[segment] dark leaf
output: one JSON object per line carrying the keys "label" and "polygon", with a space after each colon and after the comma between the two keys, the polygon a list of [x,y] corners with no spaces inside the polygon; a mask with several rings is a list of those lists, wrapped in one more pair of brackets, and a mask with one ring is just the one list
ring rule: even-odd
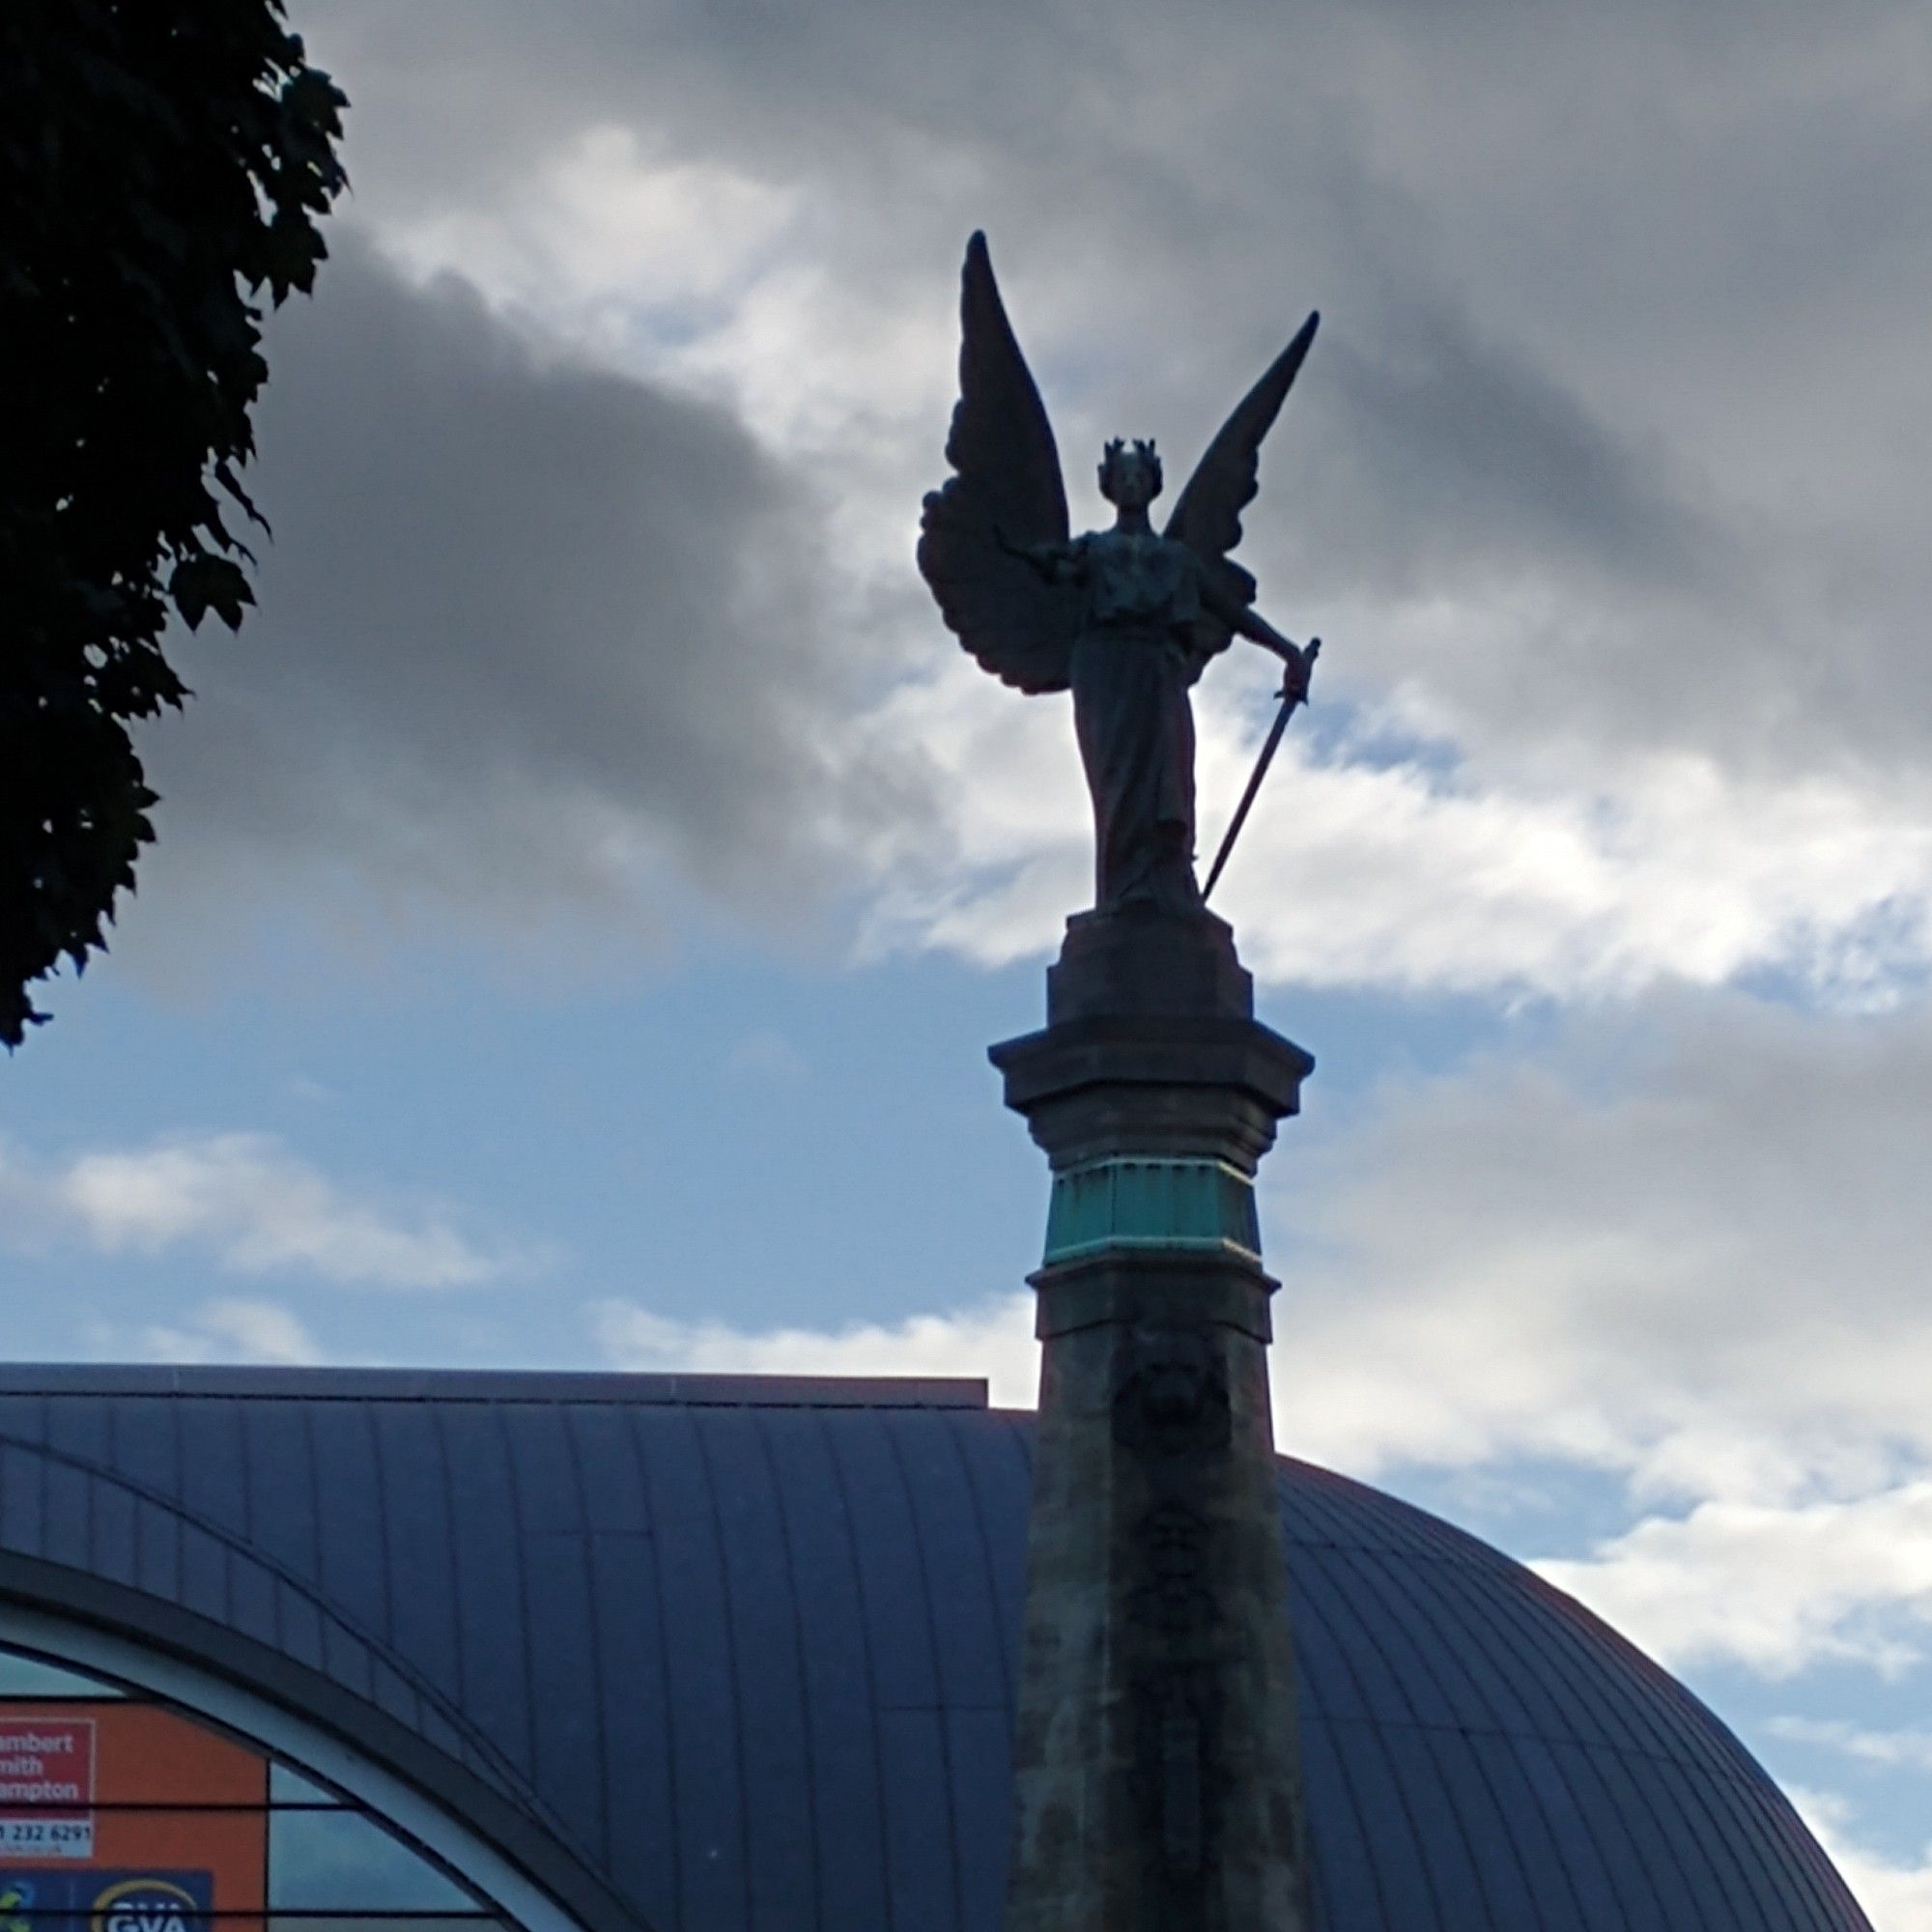
{"label": "dark leaf", "polygon": [[262,524],[239,473],[254,447],[248,413],[269,373],[260,350],[258,286],[275,301],[312,286],[324,250],[314,223],[345,183],[335,146],[345,100],[330,77],[309,68],[277,0],[8,0],[0,6],[0,66],[9,82],[0,137],[0,334],[11,366],[33,374],[9,391],[7,437],[0,448],[0,576],[8,585],[9,631],[0,664],[0,1039],[13,1047],[40,1018],[25,990],[65,957],[78,968],[98,951],[118,892],[131,889],[153,805],[128,728],[189,696],[161,652],[169,604],[192,626],[210,611],[237,627],[253,596],[238,560],[248,553],[221,520],[225,500]]}

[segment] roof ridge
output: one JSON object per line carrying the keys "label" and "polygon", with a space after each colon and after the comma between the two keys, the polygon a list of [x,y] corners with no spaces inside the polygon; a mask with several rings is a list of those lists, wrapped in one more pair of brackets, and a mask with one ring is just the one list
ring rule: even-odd
{"label": "roof ridge", "polygon": [[0,1364],[0,1396],[154,1396],[232,1399],[569,1403],[680,1406],[986,1408],[988,1385],[983,1378],[929,1377],[845,1377],[451,1368],[68,1363]]}

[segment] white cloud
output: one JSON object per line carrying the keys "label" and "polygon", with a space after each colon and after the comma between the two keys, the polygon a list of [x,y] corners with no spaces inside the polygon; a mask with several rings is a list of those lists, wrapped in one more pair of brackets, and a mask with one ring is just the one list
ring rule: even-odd
{"label": "white cloud", "polygon": [[432,1205],[362,1201],[267,1135],[232,1133],[162,1141],[147,1148],[88,1151],[64,1162],[34,1164],[0,1151],[0,1197],[10,1209],[8,1232],[14,1243],[78,1240],[99,1253],[155,1255],[182,1247],[210,1254],[226,1269],[240,1273],[308,1273],[333,1282],[391,1289],[444,1289],[479,1283],[503,1271],[509,1257],[488,1251],[460,1231],[446,1211]]}
{"label": "white cloud", "polygon": [[1853,1835],[1852,1808],[1837,1796],[1787,1785],[1784,1791],[1870,1918],[1876,1932],[1932,1932],[1932,1841],[1927,1841],[1919,1863],[1908,1865],[1875,1851]]}
{"label": "white cloud", "polygon": [[[1264,979],[1289,984],[1581,998],[1633,995],[1663,982],[1717,987],[1757,971],[1787,970],[1833,1005],[1888,1004],[1932,962],[1932,803],[1916,783],[1738,776],[1708,757],[1680,752],[1624,756],[1602,783],[1470,762],[1449,746],[1386,761],[1361,734],[1324,754],[1294,735],[1285,743],[1220,893],[1220,909],[1236,923],[1248,962]],[[936,946],[992,965],[1045,952],[1058,942],[1062,916],[1088,894],[1091,838],[1064,698],[1023,700],[965,665],[901,686],[867,724],[883,739],[918,744],[941,775],[942,821],[911,826],[907,842],[884,848],[872,944]],[[1209,692],[1201,704],[1200,790],[1204,860],[1217,843],[1260,744],[1262,712]]]}
{"label": "white cloud", "polygon": [[717,1322],[688,1322],[666,1318],[632,1303],[611,1299],[592,1303],[586,1311],[595,1342],[611,1364],[632,1370],[747,1374],[986,1378],[991,1401],[997,1406],[1031,1406],[1037,1399],[1038,1355],[1033,1337],[1034,1297],[1026,1292],[954,1313],[912,1316],[896,1323],[858,1323],[835,1329],[797,1327],[747,1330]]}
{"label": "white cloud", "polygon": [[1821,1661],[1840,1658],[1893,1671],[1918,1660],[1921,1641],[1932,1633],[1932,1478],[1859,1498],[1794,1507],[1718,1501],[1704,1503],[1680,1520],[1648,1519],[1583,1560],[1545,1560],[1536,1566],[1549,1580],[1582,1600],[1633,1641],[1670,1666],[1719,1657],[1770,1675],[1786,1676]]}
{"label": "white cloud", "polygon": [[1466,1465],[1521,1454],[1553,1456],[1625,1473],[1648,1494],[1775,1502],[1872,1493],[1932,1460],[1932,1310],[1924,1292],[1925,1256],[1932,1251],[1932,1197],[1921,1183],[1923,1123],[1932,1101],[1932,1023],[1922,1014],[1811,1021],[1747,1004],[1683,1000],[1653,1010],[1646,1024],[1580,1023],[1526,1057],[1492,1056],[1435,1081],[1392,1083],[1344,1130],[1295,1149],[1320,1123],[1319,1086],[1266,1176],[1276,1264],[1283,1270],[1280,1430],[1284,1444],[1356,1470],[1411,1463]]}
{"label": "white cloud", "polygon": [[578,130],[518,179],[502,200],[488,207],[444,207],[393,221],[383,231],[385,247],[416,276],[459,272],[509,305],[543,311],[562,331],[616,359],[661,360],[665,343],[689,340],[701,323],[722,320],[769,256],[800,199],[796,184],[767,182],[724,162],[657,154],[636,128],[607,124]]}
{"label": "white cloud", "polygon": [[244,1298],[226,1298],[208,1301],[187,1318],[185,1325],[152,1324],[143,1331],[141,1353],[162,1362],[192,1363],[229,1361],[292,1366],[315,1365],[325,1359],[320,1346],[299,1319],[279,1304]]}
{"label": "white cloud", "polygon": [[1932,1731],[1904,1729],[1873,1730],[1842,1721],[1782,1717],[1771,1719],[1766,1727],[1769,1733],[1782,1739],[1832,1749],[1862,1763],[1932,1773]]}

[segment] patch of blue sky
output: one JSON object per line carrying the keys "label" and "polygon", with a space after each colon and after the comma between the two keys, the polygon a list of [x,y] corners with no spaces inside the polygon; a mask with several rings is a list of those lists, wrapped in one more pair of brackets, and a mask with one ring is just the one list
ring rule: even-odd
{"label": "patch of blue sky", "polygon": [[1361,1108],[1386,1088],[1443,1076],[1465,1065],[1472,1055],[1491,1053],[1533,1054],[1553,1047],[1565,1024],[1565,1010],[1546,1000],[1507,1006],[1486,996],[1451,992],[1401,995],[1354,987],[1318,987],[1263,983],[1256,988],[1257,1015],[1315,1054],[1318,1071],[1305,1087],[1303,1121],[1283,1130],[1292,1137],[1353,1122]]}
{"label": "patch of blue sky", "polygon": [[1742,973],[1735,983],[1746,994],[1805,1011],[1833,1013],[1887,1012],[1921,1003],[1932,989],[1932,937],[1923,901],[1891,897],[1795,952],[1797,963],[1782,960]]}
{"label": "patch of blue sky", "polygon": [[[128,990],[106,991],[19,1057],[13,1067],[11,1138],[41,1159],[182,1134],[270,1133],[353,1192],[370,1184],[448,1203],[460,1224],[486,1220],[512,1244],[560,1250],[544,1277],[469,1292],[482,1302],[624,1293],[672,1317],[819,1323],[974,1300],[1017,1282],[1035,1262],[1046,1179],[1018,1122],[1002,1113],[984,1043],[1037,1021],[1037,971],[989,976],[928,958],[851,975],[712,952],[629,985],[538,1001],[440,969],[434,998],[345,997],[290,1010],[270,978],[206,1009],[161,1009]],[[152,1264],[124,1255],[92,1267],[130,1285],[129,1303],[160,1306]],[[342,1289],[330,1293],[364,1306],[372,1333],[412,1326],[399,1298]],[[3,1263],[10,1277],[69,1266],[46,1256]]]}
{"label": "patch of blue sky", "polygon": [[674,372],[680,358],[713,341],[730,324],[744,297],[766,265],[761,257],[733,277],[725,286],[700,294],[687,294],[644,301],[630,296],[606,300],[598,309],[599,316],[613,332],[614,339],[603,345],[607,351],[614,349],[619,366],[631,366],[660,377]]}
{"label": "patch of blue sky", "polygon": [[1630,1528],[1633,1515],[1628,1484],[1622,1473],[1549,1457],[1514,1455],[1464,1467],[1431,1464],[1399,1464],[1377,1471],[1376,1486],[1417,1505],[1520,1558],[1580,1557]]}
{"label": "patch of blue sky", "polygon": [[[1314,762],[1324,765],[1351,764],[1375,770],[1410,771],[1435,787],[1450,789],[1462,779],[1463,759],[1456,745],[1443,738],[1424,735],[1398,724],[1385,706],[1360,704],[1323,693],[1297,714],[1291,728],[1300,735]],[[1258,731],[1264,732],[1273,715],[1273,702],[1255,706]]]}
{"label": "patch of blue sky", "polygon": [[[422,1361],[507,1343],[550,1362],[582,1358],[589,1344],[565,1312],[600,1295],[622,1295],[672,1319],[821,1326],[975,1304],[1016,1288],[1037,1261],[1047,1177],[1018,1120],[1003,1110],[986,1045],[1042,1023],[1040,961],[989,972],[938,954],[902,955],[859,968],[715,942],[605,983],[520,989],[464,957],[422,945],[378,983],[317,982],[304,961],[249,975],[208,1005],[165,1005],[106,971],[61,1000],[61,1017],[10,1066],[10,1141],[38,1162],[188,1135],[267,1134],[357,1199],[429,1204],[481,1249],[513,1256],[497,1280],[431,1293],[327,1284],[296,1268],[239,1276],[185,1247],[155,1256],[80,1254],[57,1243],[33,1257],[0,1256],[0,1280],[50,1310],[40,1351],[67,1352],[58,1311],[151,1321],[211,1293],[260,1293],[290,1300],[329,1349],[359,1356],[390,1350]],[[1263,1017],[1320,1050],[1321,1065],[1280,1164],[1336,1131],[1391,1069],[1421,1076],[1446,1071],[1472,1049],[1539,1037],[1545,1021],[1468,1000],[1393,1001],[1352,992],[1264,986]]]}
{"label": "patch of blue sky", "polygon": [[1931,1833],[1925,1821],[1932,1810],[1932,1763],[1891,1760],[1861,1752],[1856,1742],[1923,1734],[1932,1722],[1932,1671],[1924,1667],[1887,1676],[1862,1663],[1825,1661],[1785,1678],[1768,1678],[1735,1666],[1695,1664],[1677,1673],[1690,1690],[1725,1718],[1780,1786],[1831,1794],[1851,1808],[1853,1837],[1896,1863],[1914,1865],[1924,1860]]}

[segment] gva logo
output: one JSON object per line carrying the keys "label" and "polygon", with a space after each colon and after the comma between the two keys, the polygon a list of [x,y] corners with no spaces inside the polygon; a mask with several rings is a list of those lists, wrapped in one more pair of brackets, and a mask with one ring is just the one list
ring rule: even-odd
{"label": "gva logo", "polygon": [[136,1878],[119,1882],[103,1890],[94,1902],[91,1932],[197,1932],[197,1922],[203,1916],[197,1902],[188,1891],[169,1882],[153,1878]]}

